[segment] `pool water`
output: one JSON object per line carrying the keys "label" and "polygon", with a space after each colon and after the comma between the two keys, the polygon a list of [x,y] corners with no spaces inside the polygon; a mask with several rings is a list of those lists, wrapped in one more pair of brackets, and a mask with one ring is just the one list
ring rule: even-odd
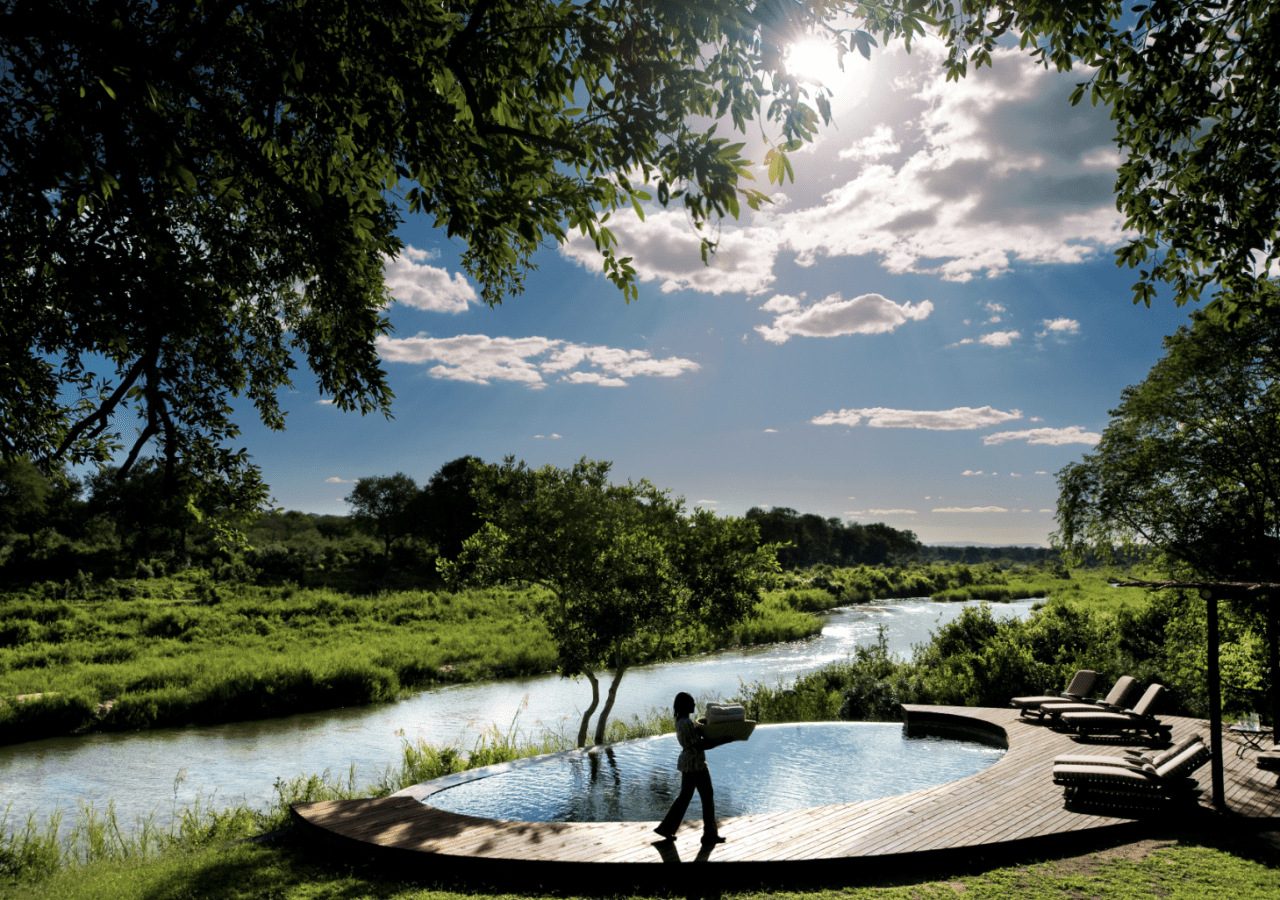
{"label": "pool water", "polygon": [[[890,723],[800,723],[757,727],[749,741],[732,743],[707,752],[718,817],[789,810],[891,796],[944,783],[981,771],[1001,757],[1004,749],[979,742],[931,737],[906,737],[902,725]],[[675,766],[680,750],[673,734],[626,742],[602,749],[553,755],[521,765],[494,768],[490,773],[431,794],[424,799],[428,805],[457,813],[495,819],[538,822],[645,821],[662,819],[679,788],[680,778]],[[694,820],[702,815],[696,794],[686,817]]]}

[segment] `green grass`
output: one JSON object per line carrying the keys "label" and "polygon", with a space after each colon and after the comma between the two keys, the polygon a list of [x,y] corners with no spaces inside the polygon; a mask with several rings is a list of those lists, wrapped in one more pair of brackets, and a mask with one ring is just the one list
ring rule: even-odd
{"label": "green grass", "polygon": [[[113,897],[117,900],[202,897],[253,898],[387,898],[391,900],[458,900],[481,897],[497,900],[526,895],[431,887],[427,872],[419,884],[380,874],[374,867],[321,858],[289,836],[274,844],[236,843],[174,853],[140,864],[124,860],[105,861],[63,873],[39,883],[0,888],[0,896],[17,898],[37,895],[48,900]],[[1044,898],[1165,898],[1193,900],[1216,897],[1250,900],[1280,896],[1280,872],[1272,865],[1191,839],[1143,852],[1136,859],[1105,852],[1068,860],[1002,867],[977,874],[933,875],[900,884],[838,887],[825,890],[728,892],[723,896],[737,900],[771,897],[795,900],[901,900],[909,898],[1025,898],[1029,900]]]}
{"label": "green grass", "polygon": [[[554,672],[557,650],[537,611],[544,594],[535,590],[400,591],[358,596],[330,590],[212,583],[196,573],[183,577],[117,582],[99,587],[93,599],[65,600],[21,592],[0,596],[0,744],[80,732],[266,718],[303,711],[382,702],[436,684]],[[731,634],[690,633],[668,645],[671,656],[726,646],[798,639],[821,631],[821,620],[774,591]]]}

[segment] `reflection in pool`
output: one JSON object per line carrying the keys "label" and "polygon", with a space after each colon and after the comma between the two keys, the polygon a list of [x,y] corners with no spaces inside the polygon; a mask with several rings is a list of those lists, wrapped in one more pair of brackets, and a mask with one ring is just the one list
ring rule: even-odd
{"label": "reflection in pool", "polygon": [[[902,725],[890,723],[800,723],[758,727],[749,741],[732,743],[708,752],[719,818],[856,801],[904,793],[950,781],[978,772],[997,760],[1004,750],[984,743],[932,737],[906,737]],[[621,743],[600,751],[560,754],[503,770],[431,794],[425,801],[434,807],[467,815],[519,821],[645,821],[662,819],[680,785],[675,765],[679,750],[673,734]],[[696,795],[686,817],[697,818],[702,814]]]}

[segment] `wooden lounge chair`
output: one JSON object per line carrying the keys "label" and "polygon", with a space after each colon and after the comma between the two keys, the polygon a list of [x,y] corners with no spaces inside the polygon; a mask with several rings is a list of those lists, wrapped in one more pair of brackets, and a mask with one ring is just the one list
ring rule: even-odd
{"label": "wooden lounge chair", "polygon": [[1090,711],[1068,711],[1061,713],[1060,720],[1064,726],[1083,735],[1105,734],[1118,736],[1131,733],[1135,735],[1148,734],[1152,740],[1167,741],[1171,735],[1171,727],[1155,717],[1152,712],[1165,690],[1162,685],[1152,683],[1132,708],[1119,711],[1100,710]]}
{"label": "wooden lounge chair", "polygon": [[1259,751],[1256,757],[1256,767],[1264,771],[1273,772],[1280,772],[1280,745],[1271,748]]}
{"label": "wooden lounge chair", "polygon": [[1048,716],[1055,720],[1065,712],[1114,711],[1123,710],[1137,698],[1140,686],[1136,679],[1126,674],[1118,678],[1103,700],[1057,701],[1049,701],[1041,704],[1039,710],[1041,717]]}
{"label": "wooden lounge chair", "polygon": [[1064,754],[1056,756],[1053,761],[1054,766],[1078,765],[1091,766],[1115,766],[1140,769],[1150,766],[1158,768],[1174,758],[1188,748],[1197,744],[1203,746],[1203,739],[1199,734],[1194,734],[1163,750],[1153,752],[1130,750],[1121,755],[1077,754]]}
{"label": "wooden lounge chair", "polygon": [[1054,783],[1064,786],[1064,799],[1071,805],[1094,805],[1127,808],[1157,808],[1171,801],[1194,799],[1200,791],[1199,785],[1190,775],[1212,757],[1202,740],[1197,737],[1183,743],[1178,753],[1164,754],[1160,765],[1147,763],[1140,767],[1119,765],[1071,763],[1055,763],[1053,767]]}
{"label": "wooden lounge chair", "polygon": [[1048,693],[1036,696],[1024,696],[1011,698],[1010,705],[1019,708],[1020,716],[1026,716],[1034,712],[1038,718],[1043,718],[1044,713],[1039,710],[1041,704],[1049,702],[1063,702],[1086,701],[1099,675],[1094,670],[1083,669],[1077,671],[1070,680],[1065,690],[1058,694]]}

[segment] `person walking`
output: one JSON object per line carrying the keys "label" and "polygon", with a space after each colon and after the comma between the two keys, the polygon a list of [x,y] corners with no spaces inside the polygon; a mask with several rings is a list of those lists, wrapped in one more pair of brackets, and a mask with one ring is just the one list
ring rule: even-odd
{"label": "person walking", "polygon": [[674,698],[673,707],[676,734],[681,750],[676,766],[681,775],[681,787],[666,816],[654,830],[665,840],[673,840],[683,820],[694,791],[698,792],[703,812],[703,828],[702,845],[707,846],[725,842],[719,834],[715,814],[712,780],[706,763],[705,752],[726,742],[707,738],[698,724],[691,719],[696,706],[693,696],[681,691]]}

